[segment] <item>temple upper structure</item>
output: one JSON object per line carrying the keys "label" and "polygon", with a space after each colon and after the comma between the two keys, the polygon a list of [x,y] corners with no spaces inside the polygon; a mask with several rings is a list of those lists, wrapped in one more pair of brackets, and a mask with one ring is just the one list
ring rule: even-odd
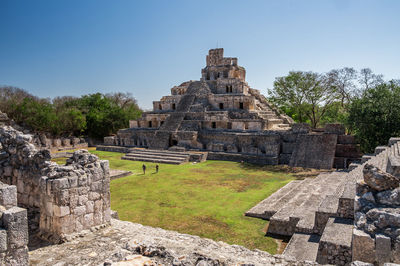
{"label": "temple upper structure", "polygon": [[[116,137],[105,137],[105,144],[134,147],[136,146],[160,149],[167,149],[173,146],[179,146],[188,149],[206,150],[211,148],[213,143],[222,144],[222,151],[242,152],[240,141],[241,136],[252,136],[271,135],[271,132],[290,130],[293,120],[275,109],[259,91],[251,88],[245,80],[246,70],[238,64],[238,59],[233,57],[224,57],[224,49],[210,49],[206,59],[206,66],[201,71],[201,78],[197,81],[187,81],[171,89],[171,95],[162,97],[159,101],[153,101],[153,111],[143,113],[141,118],[130,122],[130,128],[119,131]],[[251,146],[261,154],[265,149],[254,143]],[[249,149],[248,144],[244,150]]]}

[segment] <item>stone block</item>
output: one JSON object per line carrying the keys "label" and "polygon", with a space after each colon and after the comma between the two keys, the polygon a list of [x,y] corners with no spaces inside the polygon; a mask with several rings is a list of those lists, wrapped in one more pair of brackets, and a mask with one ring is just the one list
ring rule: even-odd
{"label": "stone block", "polygon": [[62,233],[67,234],[73,233],[75,229],[75,223],[74,218],[72,215],[68,215],[66,216],[57,218],[58,232]]}
{"label": "stone block", "polygon": [[375,244],[376,256],[376,260],[379,264],[383,264],[385,262],[390,262],[391,252],[391,240],[390,238],[386,236],[381,234],[377,234],[375,237]]}
{"label": "stone block", "polygon": [[296,142],[297,136],[299,134],[294,133],[289,131],[290,132],[286,132],[282,133],[282,140],[285,142],[292,142],[290,143]]}
{"label": "stone block", "polygon": [[78,198],[78,205],[85,205],[85,204],[88,200],[88,195],[80,195]]}
{"label": "stone block", "polygon": [[101,200],[97,200],[95,201],[94,202],[94,212],[102,212],[103,208],[103,201]]}
{"label": "stone block", "polygon": [[234,153],[238,152],[238,150],[236,146],[232,144],[228,145],[227,146],[227,152],[233,152]]}
{"label": "stone block", "polygon": [[103,223],[110,223],[111,219],[111,210],[110,208],[106,208],[108,209],[104,210],[103,221]]}
{"label": "stone block", "polygon": [[393,137],[391,138],[390,138],[388,142],[388,146],[390,146],[397,142],[400,142],[400,138],[398,137]]}
{"label": "stone block", "polygon": [[0,253],[2,252],[6,252],[7,250],[7,231],[3,229],[0,229]]}
{"label": "stone block", "polygon": [[76,207],[73,211],[73,214],[77,216],[80,216],[85,214],[86,212],[86,207],[84,206],[80,206]]}
{"label": "stone block", "polygon": [[332,134],[343,135],[345,134],[345,128],[343,124],[335,123],[333,124],[326,124],[324,128],[324,132],[328,134]]}
{"label": "stone block", "polygon": [[16,248],[25,247],[28,243],[28,229],[27,210],[22,208],[17,207],[13,207],[3,212],[3,225],[5,229],[6,229],[8,233],[7,238],[8,236],[8,242],[11,248]]}
{"label": "stone block", "polygon": [[78,177],[78,185],[81,186],[86,186],[88,182],[88,176],[85,174],[84,174]]}
{"label": "stone block", "polygon": [[86,187],[81,187],[77,188],[77,194],[80,195],[88,195],[89,191],[89,188],[85,186]]}
{"label": "stone block", "polygon": [[94,182],[90,185],[90,189],[93,191],[102,191],[103,183],[102,181],[96,181],[98,182]]}
{"label": "stone block", "polygon": [[87,201],[85,205],[86,207],[86,212],[89,213],[93,213],[94,211],[94,202],[92,201]]}
{"label": "stone block", "polygon": [[295,148],[291,157],[290,166],[323,169],[331,169],[333,166],[337,141],[337,135],[331,134],[299,134],[297,140]]}
{"label": "stone block", "polygon": [[11,166],[7,166],[3,168],[5,169],[4,170],[3,175],[7,177],[12,176],[12,172],[13,168]]}
{"label": "stone block", "polygon": [[336,147],[335,156],[338,157],[355,158],[359,158],[362,156],[359,145],[349,144],[337,144]]}
{"label": "stone block", "polygon": [[311,129],[309,124],[305,123],[296,123],[292,125],[292,132],[295,133],[308,133],[310,130]]}
{"label": "stone block", "polygon": [[99,225],[103,223],[103,213],[99,212],[100,213],[94,213],[93,216],[94,225]]}
{"label": "stone block", "polygon": [[279,155],[279,164],[283,164],[288,165],[290,163],[291,155],[292,154],[283,154],[283,153]]}
{"label": "stone block", "polygon": [[1,185],[0,186],[0,205],[1,205],[7,208],[10,208],[14,206],[17,206],[17,187],[13,185],[9,185],[3,184]]}
{"label": "stone block", "polygon": [[69,194],[69,190],[67,189],[63,190],[62,190],[57,193],[57,198],[56,203],[59,205],[67,205],[69,203],[70,199]]}
{"label": "stone block", "polygon": [[356,142],[355,137],[351,135],[339,135],[338,138],[338,144],[355,144]]}
{"label": "stone block", "polygon": [[70,208],[67,206],[60,206],[54,205],[53,210],[54,208],[54,215],[57,217],[62,217],[70,214]]}
{"label": "stone block", "polygon": [[60,147],[61,145],[61,140],[59,139],[53,139],[53,146],[56,147]]}
{"label": "stone block", "polygon": [[286,154],[290,154],[293,153],[295,147],[295,143],[283,142],[282,143],[282,153]]}
{"label": "stone block", "polygon": [[384,151],[389,147],[386,146],[378,146],[375,148],[374,155],[377,155]]}
{"label": "stone block", "polygon": [[52,187],[53,191],[63,190],[64,189],[68,189],[70,187],[69,183],[68,178],[57,178],[59,179],[54,179],[52,183]]}
{"label": "stone block", "polygon": [[95,200],[100,199],[100,194],[96,192],[89,192],[89,200]]}
{"label": "stone block", "polygon": [[78,138],[71,138],[71,143],[74,147],[75,146],[80,143],[80,139]]}
{"label": "stone block", "polygon": [[83,222],[83,226],[86,228],[88,228],[94,225],[93,223],[94,221],[93,217],[93,213],[89,213],[89,214],[84,215]]}
{"label": "stone block", "polygon": [[[44,201],[44,210],[46,214],[46,215],[51,216],[53,216],[54,212],[54,206],[52,202],[50,201]],[[43,212],[43,209],[42,210]]]}
{"label": "stone block", "polygon": [[69,186],[72,188],[77,187],[78,185],[78,176],[69,176],[68,178],[69,182]]}
{"label": "stone block", "polygon": [[65,139],[62,139],[62,145],[67,147],[71,146],[71,140],[67,138],[63,138]]}
{"label": "stone block", "polygon": [[374,263],[375,259],[375,241],[371,236],[360,230],[354,229],[353,228],[352,245],[352,260],[355,261],[361,261],[370,263]]}
{"label": "stone block", "polygon": [[400,265],[400,238],[398,237],[394,244],[392,252],[392,261],[395,263],[399,263]]}

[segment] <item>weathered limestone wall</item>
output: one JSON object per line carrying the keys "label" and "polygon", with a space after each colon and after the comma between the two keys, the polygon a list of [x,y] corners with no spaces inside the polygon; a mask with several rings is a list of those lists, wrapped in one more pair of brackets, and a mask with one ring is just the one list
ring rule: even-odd
{"label": "weathered limestone wall", "polygon": [[28,229],[27,210],[17,206],[17,190],[16,186],[4,184],[0,182],[0,265],[29,265],[28,256],[28,250],[27,246],[28,242]]}
{"label": "weathered limestone wall", "polygon": [[400,175],[393,168],[393,164],[388,162],[400,159],[400,139],[396,138],[392,138],[386,151],[386,155],[380,163],[371,164],[367,162],[364,166],[362,172],[363,178],[357,182],[357,195],[355,199],[355,215],[353,237],[353,260],[358,260],[381,265],[389,262],[400,263]]}
{"label": "weathered limestone wall", "polygon": [[33,222],[39,223],[40,233],[47,238],[56,242],[61,240],[67,234],[80,231],[97,225],[110,223],[110,216],[109,168],[108,161],[101,161],[95,156],[84,150],[76,151],[64,167],[50,161],[50,152],[46,150],[37,150],[31,142],[32,136],[20,132],[10,127],[0,127],[0,181],[17,187],[18,205],[27,208],[32,215]]}

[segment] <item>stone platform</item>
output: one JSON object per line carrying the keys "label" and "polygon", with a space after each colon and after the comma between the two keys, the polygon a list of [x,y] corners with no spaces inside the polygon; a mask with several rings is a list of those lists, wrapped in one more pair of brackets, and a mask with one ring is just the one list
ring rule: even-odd
{"label": "stone platform", "polygon": [[[317,263],[291,260],[279,255],[274,256],[266,252],[258,250],[250,250],[242,246],[232,245],[219,241],[219,242],[199,237],[133,223],[111,219],[111,226],[97,230],[87,231],[71,241],[62,244],[43,247],[30,251],[30,265],[48,266],[53,265],[135,265],[134,262],[146,262],[150,265],[254,265],[317,265]],[[131,260],[131,264],[117,264],[126,260]]]}
{"label": "stone platform", "polygon": [[[323,173],[313,179],[296,180],[291,182],[246,212],[246,216],[270,220],[267,234],[278,234],[292,237],[283,254],[301,260],[310,260],[325,264],[345,265],[350,263],[354,258],[361,259],[367,255],[359,255],[363,248],[362,241],[358,241],[356,247],[352,242],[354,238],[361,239],[353,230],[356,192],[356,183],[363,181],[363,170],[366,163],[370,164],[386,172],[395,174],[399,172],[400,143],[398,139],[392,138],[388,147],[378,147],[375,154],[363,157],[363,164],[353,164],[350,171],[336,171],[329,173]],[[353,252],[357,252],[356,258]]]}

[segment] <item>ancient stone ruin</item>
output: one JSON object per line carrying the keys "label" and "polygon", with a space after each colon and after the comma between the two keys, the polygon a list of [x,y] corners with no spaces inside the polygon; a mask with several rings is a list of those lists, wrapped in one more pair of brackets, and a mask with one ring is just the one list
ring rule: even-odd
{"label": "ancient stone ruin", "polygon": [[2,221],[0,233],[0,264],[15,265],[14,262],[24,265],[27,260],[28,228],[29,221],[29,234],[34,234],[51,242],[59,243],[72,234],[96,226],[110,223],[110,211],[109,168],[108,161],[102,161],[85,150],[77,150],[64,167],[50,161],[50,150],[39,150],[31,143],[32,136],[18,131],[9,126],[0,126],[0,194],[0,203],[1,207],[0,214]]}
{"label": "ancient stone ruin", "polygon": [[387,147],[377,147],[374,155],[365,157],[362,164],[351,164],[351,171],[337,171],[329,173],[322,173],[315,178],[309,178],[302,180],[294,180],[246,212],[247,216],[269,220],[268,234],[282,235],[291,237],[283,255],[300,260],[315,261],[322,264],[347,265],[354,261],[360,261],[382,265],[389,262],[400,263],[400,172],[400,138],[391,138]]}
{"label": "ancient stone ruin", "polygon": [[[243,67],[239,66],[237,58],[223,57],[223,48],[210,50],[206,60],[206,67],[202,69],[200,81],[188,81],[171,89],[171,95],[162,97],[160,101],[153,101],[153,111],[144,113],[138,121],[130,121],[130,128],[118,131],[117,135],[104,138],[104,146],[98,146],[99,150],[119,151],[129,153],[124,159],[170,163],[178,163],[174,158],[178,155],[169,153],[160,154],[159,150],[188,151],[198,151],[207,152],[208,159],[220,160],[243,161],[260,164],[289,164],[293,166],[299,166],[317,168],[346,168],[353,160],[358,160],[361,155],[353,137],[345,135],[345,129],[340,125],[331,124],[317,131],[313,131],[305,124],[294,124],[292,119],[272,106],[259,91],[251,88],[245,80],[246,71]],[[151,154],[143,154],[141,150],[126,150],[133,147],[144,147],[152,150]],[[153,150],[158,150],[157,155]]]}

